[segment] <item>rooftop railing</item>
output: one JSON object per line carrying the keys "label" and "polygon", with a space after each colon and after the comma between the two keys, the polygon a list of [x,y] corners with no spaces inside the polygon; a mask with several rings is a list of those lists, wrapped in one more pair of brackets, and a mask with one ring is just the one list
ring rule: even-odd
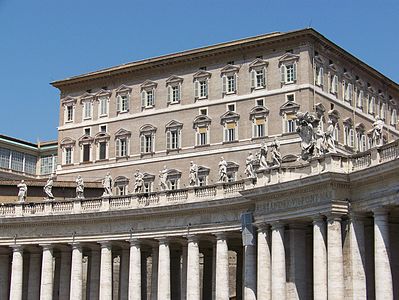
{"label": "rooftop railing", "polygon": [[0,205],[0,217],[28,217],[50,215],[56,215],[81,214],[122,210],[151,208],[187,203],[208,201],[239,197],[241,191],[300,179],[328,172],[342,173],[346,174],[359,171],[376,165],[399,159],[399,140],[380,147],[371,149],[365,152],[349,156],[338,154],[328,154],[324,156],[312,158],[309,162],[302,164],[257,170],[257,178],[249,178],[232,182],[223,183],[158,192],[134,194],[119,196],[85,199],[56,200],[39,203],[13,203]]}

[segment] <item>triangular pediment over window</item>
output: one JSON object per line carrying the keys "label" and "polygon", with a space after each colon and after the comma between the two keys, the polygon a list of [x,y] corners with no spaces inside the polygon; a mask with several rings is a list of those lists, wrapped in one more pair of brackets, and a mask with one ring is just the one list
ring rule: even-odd
{"label": "triangular pediment over window", "polygon": [[144,172],[143,175],[143,180],[146,182],[150,182],[151,180],[151,182],[155,180],[155,175],[148,173]]}
{"label": "triangular pediment over window", "polygon": [[194,129],[201,125],[203,126],[207,126],[211,124],[211,118],[209,116],[205,115],[199,115],[195,117],[193,123],[193,127]]}
{"label": "triangular pediment over window", "polygon": [[355,127],[358,131],[363,132],[365,131],[365,125],[362,123],[357,123]]}
{"label": "triangular pediment over window", "polygon": [[357,80],[356,78],[356,84],[360,87],[364,87],[365,86],[365,82],[358,78]]}
{"label": "triangular pediment over window", "polygon": [[145,124],[147,125],[143,125],[140,129],[140,131],[141,133],[146,132],[154,132],[158,129],[156,127],[150,124]]}
{"label": "triangular pediment over window", "polygon": [[120,129],[115,133],[115,137],[117,138],[124,137],[130,137],[131,135],[131,131],[129,131],[125,129],[122,128]]}
{"label": "triangular pediment over window", "polygon": [[325,58],[319,54],[320,55],[316,55],[315,57],[315,61],[320,64],[323,65],[324,65],[325,61]]}
{"label": "triangular pediment over window", "polygon": [[227,161],[227,171],[232,172],[237,172],[239,168],[239,164],[233,161]]}
{"label": "triangular pediment over window", "polygon": [[249,64],[249,66],[250,68],[263,67],[268,65],[268,62],[260,58],[258,58],[256,59]]}
{"label": "triangular pediment over window", "polygon": [[175,120],[171,120],[173,121],[168,122],[165,127],[167,128],[165,129],[174,128],[181,128],[183,127],[183,123],[180,122]]}
{"label": "triangular pediment over window", "polygon": [[71,104],[75,104],[77,100],[76,98],[69,96],[66,97],[61,99],[61,104],[66,105]]}
{"label": "triangular pediment over window", "polygon": [[198,174],[201,175],[208,175],[210,172],[210,168],[209,168],[205,166],[198,166]]}
{"label": "triangular pediment over window", "polygon": [[94,138],[89,135],[83,135],[83,136],[79,138],[79,144],[86,143],[92,143],[94,139]]}
{"label": "triangular pediment over window", "polygon": [[70,146],[74,146],[76,142],[76,141],[68,137],[65,138],[61,140],[63,141],[60,142],[60,146],[63,147]]}
{"label": "triangular pediment over window", "polygon": [[98,91],[95,95],[97,98],[102,97],[108,97],[110,96],[112,92],[109,90],[100,89],[102,90]]}
{"label": "triangular pediment over window", "polygon": [[98,141],[108,140],[110,139],[110,135],[108,133],[104,132],[100,132],[95,135],[95,140]]}
{"label": "triangular pediment over window", "polygon": [[267,107],[261,106],[256,106],[252,108],[249,114],[250,114],[250,119],[252,119],[258,117],[264,117],[269,114],[269,109]]}
{"label": "triangular pediment over window", "polygon": [[117,94],[126,93],[130,93],[132,89],[132,88],[123,84],[117,88],[116,91]]}
{"label": "triangular pediment over window", "polygon": [[179,83],[183,82],[183,78],[176,75],[173,75],[169,77],[166,81],[167,84]]}
{"label": "triangular pediment over window", "polygon": [[241,116],[237,113],[232,111],[227,111],[219,118],[221,118],[221,122],[222,124],[228,121],[237,121],[240,117]]}
{"label": "triangular pediment over window", "polygon": [[329,69],[330,69],[335,72],[339,71],[338,70],[338,68],[336,64],[332,63],[330,64],[329,65]]}
{"label": "triangular pediment over window", "polygon": [[87,92],[84,93],[84,94],[80,96],[80,100],[81,102],[84,101],[92,101],[94,99],[95,95],[91,93]]}
{"label": "triangular pediment over window", "polygon": [[193,76],[194,79],[203,78],[209,78],[211,77],[211,73],[207,71],[203,70],[200,70],[196,72]]}
{"label": "triangular pediment over window", "polygon": [[347,119],[346,117],[343,121],[343,124],[350,126],[353,126],[353,122],[351,118],[349,116]]}
{"label": "triangular pediment over window", "polygon": [[239,66],[229,64],[227,65],[221,69],[221,73],[227,73],[238,72],[239,70]]}
{"label": "triangular pediment over window", "polygon": [[350,73],[346,71],[346,72],[343,73],[344,78],[346,78],[348,80],[353,80],[353,77],[351,73],[350,75]]}
{"label": "triangular pediment over window", "polygon": [[333,123],[337,123],[337,122],[340,118],[340,114],[338,110],[335,109],[328,111],[328,115],[331,121],[332,119]]}
{"label": "triangular pediment over window", "polygon": [[114,186],[124,186],[129,184],[129,179],[127,177],[123,176],[119,176],[115,178],[114,182]]}
{"label": "triangular pediment over window", "polygon": [[168,179],[172,178],[170,177],[180,178],[182,173],[182,172],[176,169],[168,169],[167,172]]}
{"label": "triangular pediment over window", "polygon": [[157,87],[157,83],[153,81],[149,80],[144,81],[141,85],[140,84],[141,89],[151,88],[155,88]]}
{"label": "triangular pediment over window", "polygon": [[292,101],[286,101],[280,108],[280,113],[295,113],[300,109],[300,105]]}
{"label": "triangular pediment over window", "polygon": [[282,63],[295,61],[299,60],[300,56],[299,55],[293,54],[289,52],[286,53],[282,56],[279,58],[279,63]]}

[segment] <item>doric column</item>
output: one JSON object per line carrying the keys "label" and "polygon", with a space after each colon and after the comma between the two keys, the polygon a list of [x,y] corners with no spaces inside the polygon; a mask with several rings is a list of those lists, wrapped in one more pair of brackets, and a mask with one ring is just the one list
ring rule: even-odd
{"label": "doric column", "polygon": [[367,299],[366,275],[365,268],[366,263],[365,256],[365,247],[364,224],[364,217],[357,214],[353,213],[350,215],[349,230],[350,255],[351,275],[352,281],[350,291],[352,299]]}
{"label": "doric column", "polygon": [[244,290],[243,294],[244,296],[244,300],[257,300],[256,294],[257,282],[256,274],[257,276],[256,266],[257,262],[256,257],[256,245],[248,245],[243,247],[244,255],[244,281],[243,279],[244,285]]}
{"label": "doric column", "polygon": [[130,242],[130,248],[129,271],[129,300],[141,300],[141,246],[139,240],[133,239]]}
{"label": "doric column", "polygon": [[187,275],[188,263],[187,261],[188,257],[188,253],[187,244],[184,244],[182,247],[182,253],[181,272],[181,300],[186,300],[187,298]]}
{"label": "doric column", "polygon": [[23,247],[20,245],[15,245],[11,246],[13,250],[12,261],[11,275],[10,292],[10,300],[20,300],[22,299],[23,285]]}
{"label": "doric column", "polygon": [[169,240],[166,238],[160,238],[159,241],[159,249],[158,272],[158,277],[157,296],[158,300],[171,300],[171,293],[170,270],[170,257]]}
{"label": "doric column", "polygon": [[313,288],[314,300],[327,300],[327,260],[326,237],[326,223],[322,216],[316,216],[313,220]]}
{"label": "doric column", "polygon": [[50,244],[40,245],[43,249],[42,254],[42,264],[41,275],[40,296],[40,300],[52,300],[53,294],[54,275],[53,270],[53,246]]}
{"label": "doric column", "polygon": [[341,228],[341,217],[333,214],[328,216],[327,221],[327,245],[328,285],[328,300],[340,300],[344,299],[344,282],[343,259],[342,239]]}
{"label": "doric column", "polygon": [[200,283],[199,256],[199,252],[198,237],[194,235],[187,236],[188,241],[187,248],[187,275],[186,279],[187,287],[187,295],[186,300],[200,300]]}
{"label": "doric column", "polygon": [[8,250],[4,251],[2,251],[0,255],[0,299],[6,299],[10,298],[8,293],[10,285],[9,275],[9,257]]}
{"label": "doric column", "polygon": [[151,278],[151,300],[157,300],[157,296],[158,276],[158,266],[159,254],[158,256],[159,251],[159,247],[157,246],[153,246],[152,249],[151,259],[152,261],[152,268],[151,273],[152,271]]}
{"label": "doric column", "polygon": [[70,296],[71,271],[71,263],[72,255],[70,250],[64,249],[61,251],[60,268],[60,273],[59,294],[59,300],[69,300]]}
{"label": "doric column", "polygon": [[109,241],[100,242],[101,248],[101,254],[100,273],[100,277],[99,298],[101,300],[112,300],[112,282],[113,284],[112,277],[112,246]]}
{"label": "doric column", "polygon": [[272,224],[272,279],[272,300],[286,300],[286,263],[285,259],[284,236],[284,224],[280,222],[276,222]]}
{"label": "doric column", "polygon": [[215,235],[217,240],[216,243],[216,265],[215,288],[215,300],[224,300],[229,299],[229,270],[228,253],[227,236],[223,233],[216,233]]}
{"label": "doric column", "polygon": [[71,272],[70,293],[70,299],[73,300],[80,300],[83,298],[82,291],[83,274],[82,253],[82,249],[80,244],[78,243],[73,243],[72,246]]}
{"label": "doric column", "polygon": [[28,287],[29,292],[27,296],[27,300],[35,300],[40,299],[40,279],[41,273],[40,275],[42,261],[41,260],[41,253],[32,252],[30,253],[29,262]]}
{"label": "doric column", "polygon": [[268,225],[262,225],[258,227],[258,236],[257,247],[258,251],[257,256],[257,300],[271,300],[271,262],[270,239],[270,229]]}
{"label": "doric column", "polygon": [[[130,283],[129,279],[130,275],[130,260],[129,249],[127,248],[123,248],[121,252],[120,261],[120,273],[119,292],[119,296],[120,300],[125,300],[129,299],[128,295],[129,293],[129,287]],[[135,299],[136,298],[129,298],[131,299]]]}
{"label": "doric column", "polygon": [[373,211],[374,215],[374,246],[375,268],[375,296],[376,300],[385,299],[393,299],[393,290],[392,275],[390,261],[390,249],[389,232],[388,215],[386,209],[377,209]]}

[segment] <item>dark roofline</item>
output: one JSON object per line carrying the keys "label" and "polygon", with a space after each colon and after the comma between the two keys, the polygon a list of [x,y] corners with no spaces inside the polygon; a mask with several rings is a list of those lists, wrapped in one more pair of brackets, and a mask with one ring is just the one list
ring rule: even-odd
{"label": "dark roofline", "polygon": [[296,38],[302,36],[311,36],[324,43],[329,48],[335,51],[339,55],[344,55],[348,59],[359,65],[365,70],[374,74],[377,78],[385,80],[394,88],[399,89],[399,85],[395,82],[359,59],[347,51],[328,39],[313,28],[307,28],[286,32],[287,33],[275,32],[236,40],[217,44],[174,53],[127,63],[71,77],[61,80],[57,80],[50,83],[54,87],[58,88],[84,81],[88,81],[108,77],[119,74],[126,73],[136,70],[162,66],[172,63],[173,60],[178,59],[181,61],[204,57],[235,50],[244,47],[250,47],[259,42],[277,42],[284,39]]}
{"label": "dark roofline", "polygon": [[19,139],[9,136],[2,134],[0,134],[0,139],[2,139],[6,141],[9,141],[23,145],[36,148],[38,150],[40,150],[41,147],[48,147],[57,146],[58,142],[57,140],[48,141],[40,142],[37,144],[23,140]]}

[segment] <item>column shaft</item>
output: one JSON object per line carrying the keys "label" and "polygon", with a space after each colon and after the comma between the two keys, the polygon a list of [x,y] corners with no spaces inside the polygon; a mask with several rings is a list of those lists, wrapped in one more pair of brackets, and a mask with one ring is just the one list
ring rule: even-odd
{"label": "column shaft", "polygon": [[327,240],[328,282],[328,300],[340,300],[344,299],[344,282],[343,253],[342,244],[341,223],[341,219],[336,216],[329,216],[327,223]]}
{"label": "column shaft", "polygon": [[270,240],[270,230],[268,226],[258,228],[258,238],[257,247],[258,251],[257,258],[257,300],[271,300],[271,263]]}
{"label": "column shaft", "polygon": [[129,272],[129,300],[141,300],[141,250],[139,241],[132,240],[130,245],[130,249]]}
{"label": "column shaft", "polygon": [[83,298],[82,291],[83,278],[82,250],[81,245],[76,243],[72,245],[71,273],[70,292],[70,300],[80,300]]}
{"label": "column shaft", "polygon": [[187,255],[187,275],[186,279],[187,289],[187,295],[186,300],[200,300],[200,284],[199,261],[199,249],[198,240],[196,236],[188,236]]}
{"label": "column shaft", "polygon": [[52,272],[54,271],[53,266],[53,249],[51,245],[43,245],[42,260],[41,282],[40,289],[40,300],[52,300],[53,294],[54,273]]}
{"label": "column shaft", "polygon": [[243,247],[244,253],[244,293],[243,291],[244,296],[244,300],[257,300],[256,293],[257,282],[256,275],[257,274],[256,267],[256,249],[255,245],[249,245]]}
{"label": "column shaft", "polygon": [[280,223],[275,223],[272,228],[272,290],[272,300],[286,300],[286,263],[285,259],[284,236],[284,225]]}
{"label": "column shaft", "polygon": [[152,250],[152,259],[151,257],[152,263],[152,268],[151,273],[152,271],[151,278],[151,300],[157,300],[157,296],[158,276],[158,263],[159,257],[158,252],[159,254],[159,248],[157,247],[153,247]]}
{"label": "column shaft", "polygon": [[31,253],[29,259],[29,265],[28,286],[28,290],[29,292],[27,296],[28,300],[35,300],[40,299],[40,279],[41,258],[41,254],[39,253]]}
{"label": "column shaft", "polygon": [[188,263],[187,261],[188,257],[188,252],[187,245],[183,245],[182,250],[182,254],[181,273],[181,300],[186,300],[187,298],[187,281]]}
{"label": "column shaft", "polygon": [[390,251],[389,232],[388,215],[386,211],[382,209],[374,211],[374,246],[375,268],[375,296],[376,300],[385,299],[393,299],[393,290],[392,275],[390,261]]}
{"label": "column shaft", "polygon": [[100,275],[100,279],[99,300],[112,300],[112,287],[113,283],[112,276],[112,245],[108,242],[102,242],[101,245],[101,258]]}
{"label": "column shaft", "polygon": [[323,218],[318,217],[313,220],[313,288],[314,300],[327,300],[327,260],[326,237],[326,224]]}
{"label": "column shaft", "polygon": [[13,246],[12,267],[11,272],[10,295],[10,300],[21,300],[22,298],[23,286],[23,250],[22,246],[17,245]]}
{"label": "column shaft", "polygon": [[166,239],[161,239],[159,243],[159,249],[158,272],[158,281],[157,296],[158,300],[171,300],[171,291],[170,268],[170,253],[169,244]]}
{"label": "column shaft", "polygon": [[215,289],[215,296],[216,300],[224,300],[229,299],[229,271],[228,252],[227,237],[223,234],[216,234],[217,241],[216,244],[216,266]]}

